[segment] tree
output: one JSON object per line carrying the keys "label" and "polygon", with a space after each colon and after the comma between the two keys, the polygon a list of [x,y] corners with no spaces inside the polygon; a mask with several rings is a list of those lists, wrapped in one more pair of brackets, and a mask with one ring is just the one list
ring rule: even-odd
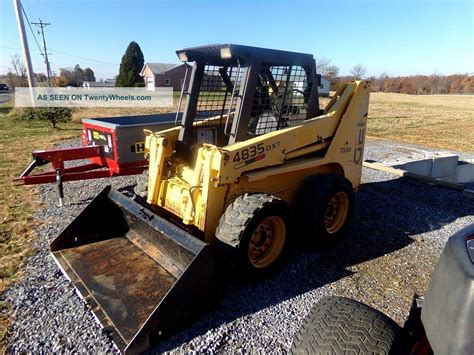
{"label": "tree", "polygon": [[43,82],[47,81],[47,76],[43,73],[34,73],[35,81],[38,82]]}
{"label": "tree", "polygon": [[74,86],[81,86],[84,80],[83,77],[83,71],[79,64],[76,64],[72,73],[72,80],[71,85]]}
{"label": "tree", "polygon": [[70,86],[72,84],[73,80],[73,74],[70,69],[62,68],[60,68],[60,72],[59,76],[55,78],[55,82],[57,86],[62,87]]}
{"label": "tree", "polygon": [[96,80],[95,75],[92,69],[90,68],[85,68],[83,71],[83,80],[86,81],[90,81],[95,82]]}
{"label": "tree", "polygon": [[143,54],[139,46],[136,42],[132,41],[128,46],[124,55],[123,56],[121,61],[119,74],[117,78],[116,85],[118,87],[124,87],[137,86],[135,85],[144,81],[139,75],[144,64],[144,59]]}
{"label": "tree", "polygon": [[21,61],[19,56],[17,55],[13,55],[15,56],[11,56],[11,63],[13,67],[13,69],[18,77],[21,77],[22,79],[26,79],[26,68],[23,62]]}
{"label": "tree", "polygon": [[329,65],[331,66],[326,67],[324,71],[322,73],[323,77],[324,77],[329,80],[330,84],[330,90],[337,90],[339,83],[338,74],[339,76],[339,69],[338,67],[334,65]]}
{"label": "tree", "polygon": [[319,74],[323,74],[321,75],[325,76],[324,71],[330,66],[331,62],[331,60],[323,57],[323,58],[316,59],[316,72]]}
{"label": "tree", "polygon": [[339,77],[338,79],[339,72],[339,68],[336,66],[331,64],[331,59],[326,58],[322,57],[323,58],[316,59],[316,72],[321,75],[325,78],[329,80],[330,84],[330,90],[336,90],[339,85]]}
{"label": "tree", "polygon": [[474,93],[474,77],[470,77],[466,75],[464,79],[462,80],[460,85],[462,89],[462,93],[466,94],[470,94]]}
{"label": "tree", "polygon": [[57,125],[60,122],[64,122],[70,120],[72,113],[71,109],[66,107],[48,107],[44,108],[34,108],[34,118],[49,121],[54,129],[58,128]]}
{"label": "tree", "polygon": [[360,64],[356,64],[350,71],[350,72],[355,80],[359,80],[363,78],[366,74],[366,70],[364,66]]}

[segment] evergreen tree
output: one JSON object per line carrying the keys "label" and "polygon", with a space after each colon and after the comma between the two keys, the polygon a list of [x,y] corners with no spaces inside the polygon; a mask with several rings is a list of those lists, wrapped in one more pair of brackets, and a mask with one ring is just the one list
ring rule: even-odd
{"label": "evergreen tree", "polygon": [[93,70],[90,68],[85,68],[83,71],[83,77],[84,81],[90,81],[95,82],[96,80]]}
{"label": "evergreen tree", "polygon": [[124,55],[123,56],[121,61],[119,74],[116,81],[116,87],[127,87],[136,86],[137,83],[143,82],[143,78],[139,75],[144,64],[144,57],[142,52],[139,46],[136,42],[132,41],[128,46]]}

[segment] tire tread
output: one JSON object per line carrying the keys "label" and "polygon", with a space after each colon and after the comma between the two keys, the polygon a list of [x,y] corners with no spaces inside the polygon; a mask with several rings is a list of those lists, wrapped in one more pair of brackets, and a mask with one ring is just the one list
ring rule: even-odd
{"label": "tire tread", "polygon": [[236,198],[227,208],[225,212],[220,219],[219,224],[216,230],[216,238],[226,244],[237,249],[245,229],[252,217],[267,205],[281,200],[272,195],[260,193],[256,194],[249,194],[247,193]]}
{"label": "tire tread", "polygon": [[296,354],[391,354],[400,328],[394,321],[382,313],[360,302],[342,297],[332,296],[324,298],[315,306],[311,310],[301,325],[293,341],[290,353]]}

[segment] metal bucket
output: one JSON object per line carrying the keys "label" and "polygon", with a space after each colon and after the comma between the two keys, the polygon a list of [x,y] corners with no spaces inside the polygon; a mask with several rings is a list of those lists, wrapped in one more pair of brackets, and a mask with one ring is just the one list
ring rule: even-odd
{"label": "metal bucket", "polygon": [[87,302],[100,322],[110,334],[121,352],[136,353],[146,350],[153,341],[175,329],[202,309],[213,300],[216,280],[213,255],[209,246],[186,231],[150,211],[116,191],[112,190],[109,186],[102,191],[50,245],[51,254],[63,272],[73,283],[81,295]]}

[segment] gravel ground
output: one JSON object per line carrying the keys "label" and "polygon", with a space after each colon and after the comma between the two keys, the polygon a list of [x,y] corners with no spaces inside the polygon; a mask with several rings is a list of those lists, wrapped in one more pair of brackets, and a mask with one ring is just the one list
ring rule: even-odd
{"label": "gravel ground", "polygon": [[[407,313],[414,293],[423,294],[436,261],[450,235],[474,221],[474,200],[464,196],[460,192],[397,177],[370,169],[363,169],[363,186],[357,194],[357,207],[346,239],[334,248],[318,249],[298,242],[290,248],[283,267],[271,277],[259,283],[250,283],[239,280],[222,280],[220,301],[210,312],[175,335],[162,341],[151,353],[170,351],[235,351],[286,352],[302,319],[319,299],[328,295],[342,295],[351,297],[376,307],[402,325]],[[3,297],[13,305],[14,321],[7,340],[11,352],[78,352],[82,353],[115,352],[114,345],[97,324],[85,304],[76,294],[72,285],[61,273],[47,251],[49,242],[66,226],[105,185],[112,183],[115,188],[127,186],[134,181],[134,177],[65,183],[66,207],[56,207],[55,186],[46,184],[39,189],[45,207],[36,214],[38,238],[36,244],[38,253],[28,260],[24,278],[6,291]],[[382,160],[397,154],[405,154],[411,147],[382,141],[368,141],[365,159]],[[474,158],[472,154],[462,154],[463,159]]]}

